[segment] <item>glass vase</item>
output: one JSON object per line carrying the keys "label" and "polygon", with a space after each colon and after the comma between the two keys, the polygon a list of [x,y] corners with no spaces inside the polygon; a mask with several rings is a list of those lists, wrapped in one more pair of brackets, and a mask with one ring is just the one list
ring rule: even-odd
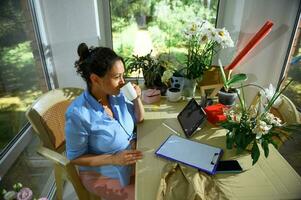
{"label": "glass vase", "polygon": [[191,98],[195,97],[196,87],[197,83],[196,80],[192,79],[190,79],[184,78],[184,83],[183,90],[182,92],[184,97],[191,97]]}

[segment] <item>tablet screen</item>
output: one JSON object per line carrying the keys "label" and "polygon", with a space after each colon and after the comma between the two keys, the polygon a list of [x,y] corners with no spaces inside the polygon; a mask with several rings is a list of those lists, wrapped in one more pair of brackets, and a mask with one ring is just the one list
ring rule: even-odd
{"label": "tablet screen", "polygon": [[184,132],[187,137],[190,137],[199,126],[205,121],[206,117],[206,115],[202,108],[197,103],[193,97],[179,114],[177,117],[180,124]]}

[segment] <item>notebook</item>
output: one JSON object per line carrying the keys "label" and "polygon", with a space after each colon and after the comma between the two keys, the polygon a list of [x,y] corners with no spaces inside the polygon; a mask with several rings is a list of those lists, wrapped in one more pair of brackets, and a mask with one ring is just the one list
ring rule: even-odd
{"label": "notebook", "polygon": [[175,135],[170,135],[161,145],[155,153],[157,156],[182,163],[198,169],[205,172],[209,174],[215,174],[218,161],[221,157],[223,150],[219,148],[205,144],[194,141]]}
{"label": "notebook", "polygon": [[201,106],[199,105],[198,104],[194,98],[192,98],[184,108],[178,115],[177,118],[182,128],[184,133],[185,133],[186,137],[188,137],[192,136],[195,131],[200,125],[206,121],[206,114]]}

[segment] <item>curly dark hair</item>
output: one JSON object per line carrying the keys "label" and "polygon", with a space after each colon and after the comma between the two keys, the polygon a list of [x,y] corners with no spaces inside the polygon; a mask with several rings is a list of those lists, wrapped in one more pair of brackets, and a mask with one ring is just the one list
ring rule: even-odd
{"label": "curly dark hair", "polygon": [[85,81],[87,83],[88,89],[91,89],[91,84],[90,75],[93,73],[101,77],[105,76],[106,73],[111,70],[116,61],[122,61],[124,65],[124,60],[119,56],[111,49],[106,47],[90,47],[89,49],[86,43],[80,43],[78,47],[77,52],[79,56],[79,60],[75,61],[75,66],[77,73],[81,75],[81,76]]}

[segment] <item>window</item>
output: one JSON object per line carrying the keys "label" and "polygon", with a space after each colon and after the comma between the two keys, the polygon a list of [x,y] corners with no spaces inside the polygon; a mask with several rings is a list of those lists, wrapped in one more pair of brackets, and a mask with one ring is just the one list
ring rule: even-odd
{"label": "window", "polygon": [[287,76],[288,80],[294,80],[284,92],[285,95],[289,97],[296,106],[300,113],[301,111],[301,33],[300,35],[301,27],[301,23],[299,19],[299,24],[297,30],[296,36],[294,41],[292,45],[291,55],[290,56],[287,71],[288,69]]}
{"label": "window", "polygon": [[34,35],[32,26],[30,16],[26,7],[26,3],[16,0],[4,0],[0,2],[0,21],[1,25],[0,34],[0,131],[0,146],[1,152],[18,133],[27,122],[25,118],[25,112],[27,108],[42,92],[47,90],[42,68],[39,58],[38,51],[34,41]]}
{"label": "window", "polygon": [[[12,0],[2,0],[0,3],[0,95],[0,164],[0,191],[4,188],[11,190],[14,183],[21,182],[32,189],[36,197],[41,194],[50,176],[51,171],[50,164],[35,153],[37,145],[39,145],[39,140],[24,131],[28,127],[25,113],[28,107],[39,95],[48,90],[43,70],[35,37],[28,1]],[[23,151],[16,161],[14,162],[15,158],[20,154],[15,151]],[[3,171],[3,165],[9,165]],[[7,162],[15,163],[11,166]],[[22,150],[26,146],[25,151]]]}
{"label": "window", "polygon": [[218,5],[218,0],[213,0],[209,1],[205,0],[201,1],[189,0],[182,1],[178,0],[139,0],[131,1],[111,0],[112,36],[113,34],[113,48],[117,53],[126,58],[132,55],[145,55],[152,51],[152,55],[158,55],[164,53],[169,53],[177,56],[180,62],[184,59],[183,55],[186,51],[184,47],[182,31],[186,22],[197,17],[202,19],[206,19],[215,25]]}

